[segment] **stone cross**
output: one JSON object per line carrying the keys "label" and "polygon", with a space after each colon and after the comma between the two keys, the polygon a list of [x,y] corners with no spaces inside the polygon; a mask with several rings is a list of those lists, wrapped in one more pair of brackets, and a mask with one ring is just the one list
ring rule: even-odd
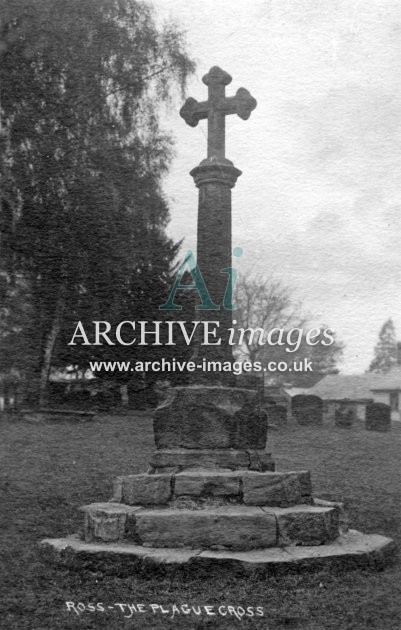
{"label": "stone cross", "polygon": [[190,96],[180,110],[180,114],[187,124],[193,127],[197,126],[198,122],[203,119],[208,118],[208,157],[225,158],[225,115],[236,114],[244,120],[248,119],[252,111],[256,106],[256,101],[245,88],[239,88],[235,96],[231,97],[225,97],[225,86],[231,82],[232,78],[229,74],[215,65],[201,80],[208,86],[208,101],[199,102]]}
{"label": "stone cross", "polygon": [[[197,238],[197,263],[214,303],[220,306],[220,311],[199,311],[201,320],[219,321],[219,329],[217,339],[222,339],[219,346],[203,347],[199,349],[199,355],[213,360],[232,361],[232,346],[228,345],[229,329],[232,325],[232,311],[223,309],[223,302],[228,280],[228,273],[223,271],[231,267],[232,244],[231,239],[231,190],[241,172],[225,156],[225,116],[235,113],[245,120],[249,118],[251,112],[256,106],[256,101],[245,88],[239,88],[235,96],[225,97],[225,86],[233,80],[230,75],[215,65],[203,78],[203,82],[208,86],[208,100],[200,102],[189,97],[179,112],[189,126],[195,127],[201,119],[208,119],[208,156],[190,172],[199,190]],[[213,380],[228,381],[221,375],[213,374]]]}
{"label": "stone cross", "polygon": [[[204,569],[219,575],[223,565],[231,572],[241,565],[248,574],[250,568],[267,572],[279,567],[322,565],[322,561],[352,566],[357,562],[382,569],[396,552],[394,541],[382,536],[362,534],[352,529],[348,533],[347,519],[340,503],[321,501],[313,496],[309,471],[276,472],[270,453],[266,452],[267,416],[261,412],[257,390],[228,386],[214,375],[213,384],[194,383],[190,386],[168,387],[165,398],[154,412],[154,432],[156,451],[152,454],[148,473],[120,476],[115,480],[113,497],[106,503],[95,503],[81,507],[84,517],[81,541],[77,536],[43,540],[42,544],[51,559],[70,564],[74,553],[76,565],[97,554],[101,566],[120,568],[122,551],[138,566],[152,564]],[[246,118],[257,103],[248,95],[224,99],[224,87],[231,79],[219,68],[213,68],[203,80],[210,86],[208,103],[187,102],[184,114],[192,125],[207,116],[209,121],[208,158],[191,172],[199,189],[198,264],[204,273],[219,278],[231,259],[231,189],[240,173],[224,155],[224,116],[233,110]],[[218,282],[213,287],[213,297],[218,297],[222,287]],[[387,427],[375,425],[367,428],[382,430]],[[222,323],[229,312],[221,310]]]}

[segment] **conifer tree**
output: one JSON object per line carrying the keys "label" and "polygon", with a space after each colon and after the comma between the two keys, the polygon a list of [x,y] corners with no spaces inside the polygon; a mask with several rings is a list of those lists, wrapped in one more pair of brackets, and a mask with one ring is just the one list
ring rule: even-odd
{"label": "conifer tree", "polygon": [[369,372],[388,372],[397,362],[397,344],[395,327],[391,318],[389,318],[383,325],[379,334],[379,338],[374,350],[374,357],[369,367]]}

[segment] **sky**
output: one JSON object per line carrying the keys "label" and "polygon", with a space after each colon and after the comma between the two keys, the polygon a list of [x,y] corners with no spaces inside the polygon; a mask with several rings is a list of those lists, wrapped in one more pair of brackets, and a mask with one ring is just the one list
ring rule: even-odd
{"label": "sky", "polygon": [[[226,121],[226,156],[243,172],[233,191],[233,246],[241,246],[245,254],[235,266],[244,274],[281,280],[311,316],[310,323],[330,326],[345,345],[344,360],[339,367],[343,373],[361,373],[368,368],[382,324],[391,316],[401,341],[401,2],[383,0],[191,0],[153,0],[159,19],[174,18],[187,33],[188,51],[197,63],[197,71],[189,82],[187,95],[203,101],[207,98],[207,89],[200,79],[213,65],[218,65],[234,77],[225,93],[232,96],[240,86],[249,90],[259,103],[248,121],[230,115]],[[182,252],[196,248],[197,190],[188,172],[206,156],[206,121],[201,121],[195,129],[186,125],[179,115],[180,102],[163,114],[163,127],[174,135],[176,155],[163,185],[171,206],[170,236],[183,240]]]}

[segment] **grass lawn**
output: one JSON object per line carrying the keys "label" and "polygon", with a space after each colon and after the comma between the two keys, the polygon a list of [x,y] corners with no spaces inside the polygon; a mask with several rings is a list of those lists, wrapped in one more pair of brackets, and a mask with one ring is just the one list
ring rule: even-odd
{"label": "grass lawn", "polygon": [[[37,542],[43,538],[63,536],[77,531],[80,518],[76,509],[82,505],[111,498],[111,480],[116,476],[146,471],[149,453],[153,449],[151,416],[146,413],[134,413],[126,416],[101,416],[94,423],[74,424],[65,422],[37,425],[1,419],[1,462],[2,474],[0,484],[2,514],[0,627],[10,630],[149,628],[243,628],[325,630],[359,629],[401,630],[401,565],[397,562],[383,572],[355,569],[345,573],[323,570],[257,579],[235,574],[146,573],[110,575],[86,567],[76,571],[52,564],[38,552]],[[279,470],[311,469],[315,496],[345,500],[353,528],[391,536],[401,547],[401,426],[396,425],[389,434],[368,432],[358,426],[351,429],[291,427],[282,428],[269,434],[269,443]],[[149,609],[151,603],[162,604],[166,609],[173,604],[202,605],[263,606],[264,617],[243,618],[200,615],[177,615],[172,619],[162,613],[153,615]],[[146,614],[135,614],[128,620],[116,609],[103,612],[86,612],[79,616],[66,610],[66,601],[111,604],[118,602],[143,603],[148,609]]]}

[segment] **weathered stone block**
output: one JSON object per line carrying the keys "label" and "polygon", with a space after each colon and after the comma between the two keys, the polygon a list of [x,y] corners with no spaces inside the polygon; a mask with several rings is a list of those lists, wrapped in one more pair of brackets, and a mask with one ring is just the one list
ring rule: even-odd
{"label": "weathered stone block", "polygon": [[330,507],[336,509],[338,512],[339,524],[339,528],[341,533],[346,533],[349,529],[349,520],[348,515],[344,508],[344,504],[342,502],[325,500],[324,499],[314,498],[313,501],[313,505],[320,507]]}
{"label": "weathered stone block", "polygon": [[268,513],[274,512],[277,519],[280,545],[318,545],[327,544],[336,539],[339,535],[339,519],[338,510],[334,508],[324,507],[318,507],[307,505],[301,505],[288,508],[261,508]]}
{"label": "weathered stone block", "polygon": [[275,464],[272,459],[271,454],[263,450],[249,450],[248,452],[250,460],[248,465],[249,470],[262,472],[271,471],[275,471]]}
{"label": "weathered stone block", "polygon": [[303,503],[307,503],[312,502],[312,484],[310,471],[286,471],[286,474],[296,475],[298,479],[300,486],[302,501]]}
{"label": "weathered stone block", "polygon": [[150,459],[150,466],[158,473],[162,473],[166,467],[169,471],[173,466],[176,472],[189,469],[193,470],[214,469],[238,470],[240,469],[247,470],[250,462],[249,455],[246,450],[222,449],[204,449],[200,450],[190,449],[162,449],[154,452]]}
{"label": "weathered stone block", "polygon": [[301,489],[301,495],[303,498],[307,497],[311,497],[312,493],[312,486],[311,475],[310,471],[296,471],[299,481]]}
{"label": "weathered stone block", "polygon": [[[115,492],[114,497],[120,497],[119,500],[128,505],[159,505],[166,504],[172,496],[171,479],[171,475],[155,474],[139,474],[120,477],[115,481]],[[116,485],[120,483],[121,491],[116,493]]]}
{"label": "weathered stone block", "polygon": [[121,541],[125,539],[136,540],[135,517],[135,513],[142,508],[134,507],[108,502],[110,503],[96,503],[81,507],[80,510],[84,512],[84,538],[87,543],[96,540],[106,542],[112,542]]}
{"label": "weathered stone block", "polygon": [[274,514],[266,514],[258,507],[249,507],[233,508],[225,506],[224,508],[217,508],[198,510],[144,510],[137,514],[137,530],[143,545],[162,547],[168,547],[207,548],[211,549],[226,548],[242,550],[271,547],[277,545],[277,536],[276,519]]}
{"label": "weathered stone block", "polygon": [[241,449],[263,449],[266,443],[267,433],[267,421],[260,415],[257,391],[237,388],[201,386],[171,388],[168,392],[168,396],[156,410],[154,417],[154,430],[156,446],[164,449],[180,447],[190,449],[222,449],[226,448]]}
{"label": "weathered stone block", "polygon": [[296,473],[289,473],[267,472],[263,473],[253,472],[242,473],[243,495],[243,500],[246,505],[286,506],[295,505],[301,502],[301,487],[300,482]]}
{"label": "weathered stone block", "polygon": [[196,497],[203,496],[205,497],[210,496],[214,497],[221,496],[238,496],[240,491],[240,482],[239,473],[233,473],[197,471],[198,472],[189,472],[177,474],[175,478],[175,487],[174,492],[175,496],[189,495]]}

